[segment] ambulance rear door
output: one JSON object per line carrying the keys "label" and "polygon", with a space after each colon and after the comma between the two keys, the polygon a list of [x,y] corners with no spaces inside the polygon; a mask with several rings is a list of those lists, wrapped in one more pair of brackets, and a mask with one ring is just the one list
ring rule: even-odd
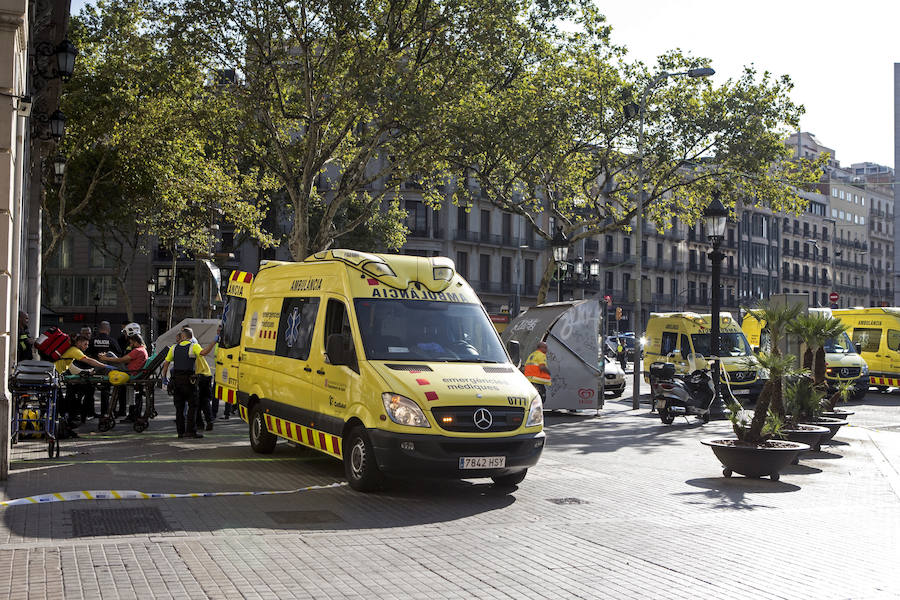
{"label": "ambulance rear door", "polygon": [[[253,278],[251,272],[233,271],[229,278],[226,300],[222,321],[222,333],[216,356],[216,376],[214,395],[222,402],[233,404],[238,403],[238,390],[241,341],[249,294]],[[239,412],[242,419],[247,420],[248,416],[242,407]]]}

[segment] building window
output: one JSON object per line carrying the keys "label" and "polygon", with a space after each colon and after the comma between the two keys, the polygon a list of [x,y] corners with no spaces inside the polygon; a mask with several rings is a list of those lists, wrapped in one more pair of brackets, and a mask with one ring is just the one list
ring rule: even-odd
{"label": "building window", "polygon": [[490,255],[486,254],[479,254],[479,279],[481,283],[481,287],[491,281],[490,272]]}
{"label": "building window", "polygon": [[614,241],[612,235],[605,235],[605,249],[606,253],[612,253],[614,249]]}
{"label": "building window", "polygon": [[459,206],[457,209],[457,229],[460,231],[468,231],[468,220],[469,214],[465,206]]}
{"label": "building window", "polygon": [[611,271],[607,271],[605,274],[605,291],[610,294],[614,291],[614,273]]}
{"label": "building window", "polygon": [[456,270],[463,278],[468,279],[468,253],[459,251],[456,254]]}
{"label": "building window", "polygon": [[688,304],[692,304],[692,305],[697,303],[696,290],[696,285],[697,285],[695,281],[688,281],[688,290],[687,294],[688,298]]}
{"label": "building window", "polygon": [[425,203],[415,200],[405,200],[405,208],[407,212],[406,225],[410,232],[410,235],[414,237],[427,237],[427,213]]}
{"label": "building window", "polygon": [[679,291],[678,279],[670,279],[670,290],[672,297],[672,302],[677,303]]}
{"label": "building window", "polygon": [[656,280],[656,293],[660,295],[664,295],[664,278],[662,277],[657,277]]}
{"label": "building window", "polygon": [[512,258],[505,256],[501,258],[501,282],[503,285],[504,290],[508,291],[510,289],[512,280]]}
{"label": "building window", "polygon": [[502,218],[502,241],[504,245],[512,245],[512,215],[508,213],[503,213]]}
{"label": "building window", "polygon": [[48,261],[47,268],[62,269],[66,269],[71,268],[73,255],[73,243],[74,239],[70,237],[64,238]]}
{"label": "building window", "polygon": [[625,237],[623,241],[623,252],[625,256],[630,256],[631,254],[631,238],[629,237]]}
{"label": "building window", "polygon": [[482,241],[489,241],[490,237],[491,218],[491,214],[489,210],[480,210],[480,236]]}
{"label": "building window", "polygon": [[531,291],[534,286],[534,260],[530,259],[526,259],[524,262],[525,263],[524,270],[524,284],[526,291]]}

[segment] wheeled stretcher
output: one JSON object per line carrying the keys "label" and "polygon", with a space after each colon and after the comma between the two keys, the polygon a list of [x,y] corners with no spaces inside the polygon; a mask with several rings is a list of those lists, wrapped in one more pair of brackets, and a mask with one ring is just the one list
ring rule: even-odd
{"label": "wheeled stretcher", "polygon": [[49,458],[59,457],[58,419],[59,378],[54,363],[45,361],[27,360],[18,363],[10,380],[10,387],[13,397],[13,406],[11,422],[11,443],[15,445],[25,433],[42,435],[47,441]]}
{"label": "wheeled stretcher", "polygon": [[81,375],[66,376],[66,381],[72,383],[112,384],[114,391],[106,413],[100,416],[98,422],[98,429],[105,432],[115,427],[117,422],[115,416],[117,401],[125,402],[125,394],[128,387],[134,388],[135,398],[135,411],[133,427],[134,431],[141,433],[149,427],[149,421],[157,416],[154,398],[154,390],[158,380],[158,372],[165,359],[168,345],[160,351],[151,356],[142,368],[130,375],[123,381],[118,382],[109,376],[91,375],[87,376]]}

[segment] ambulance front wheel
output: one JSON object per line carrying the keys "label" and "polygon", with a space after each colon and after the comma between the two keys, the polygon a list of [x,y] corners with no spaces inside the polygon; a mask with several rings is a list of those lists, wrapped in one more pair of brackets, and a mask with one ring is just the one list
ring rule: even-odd
{"label": "ambulance front wheel", "polygon": [[363,426],[357,426],[350,431],[344,441],[343,456],[345,475],[350,486],[357,491],[367,492],[377,490],[383,485],[384,479],[376,461],[372,444]]}
{"label": "ambulance front wheel", "polygon": [[494,484],[500,487],[512,487],[517,485],[523,481],[527,474],[527,469],[526,469],[519,472],[507,475],[493,476],[491,479],[493,480]]}
{"label": "ambulance front wheel", "polygon": [[257,404],[252,410],[249,427],[250,433],[250,441],[252,449],[257,453],[268,454],[273,452],[278,438],[268,430],[265,423],[265,418],[262,408]]}

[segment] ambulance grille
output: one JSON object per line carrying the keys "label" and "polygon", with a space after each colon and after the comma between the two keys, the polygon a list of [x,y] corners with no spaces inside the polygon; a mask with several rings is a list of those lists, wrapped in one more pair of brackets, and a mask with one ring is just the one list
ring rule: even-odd
{"label": "ambulance grille", "polygon": [[509,367],[492,367],[487,366],[483,367],[485,372],[490,374],[509,373],[513,372],[513,368]]}
{"label": "ambulance grille", "polygon": [[[524,417],[524,408],[490,406],[490,407],[465,406],[461,407],[436,407],[431,409],[436,421],[442,429],[453,432],[484,433],[503,432],[516,430],[522,425]],[[482,428],[475,424],[481,422]],[[485,427],[487,422],[491,423]]]}
{"label": "ambulance grille", "polygon": [[429,366],[425,365],[405,364],[386,364],[387,367],[393,370],[413,372],[431,372],[432,370]]}

